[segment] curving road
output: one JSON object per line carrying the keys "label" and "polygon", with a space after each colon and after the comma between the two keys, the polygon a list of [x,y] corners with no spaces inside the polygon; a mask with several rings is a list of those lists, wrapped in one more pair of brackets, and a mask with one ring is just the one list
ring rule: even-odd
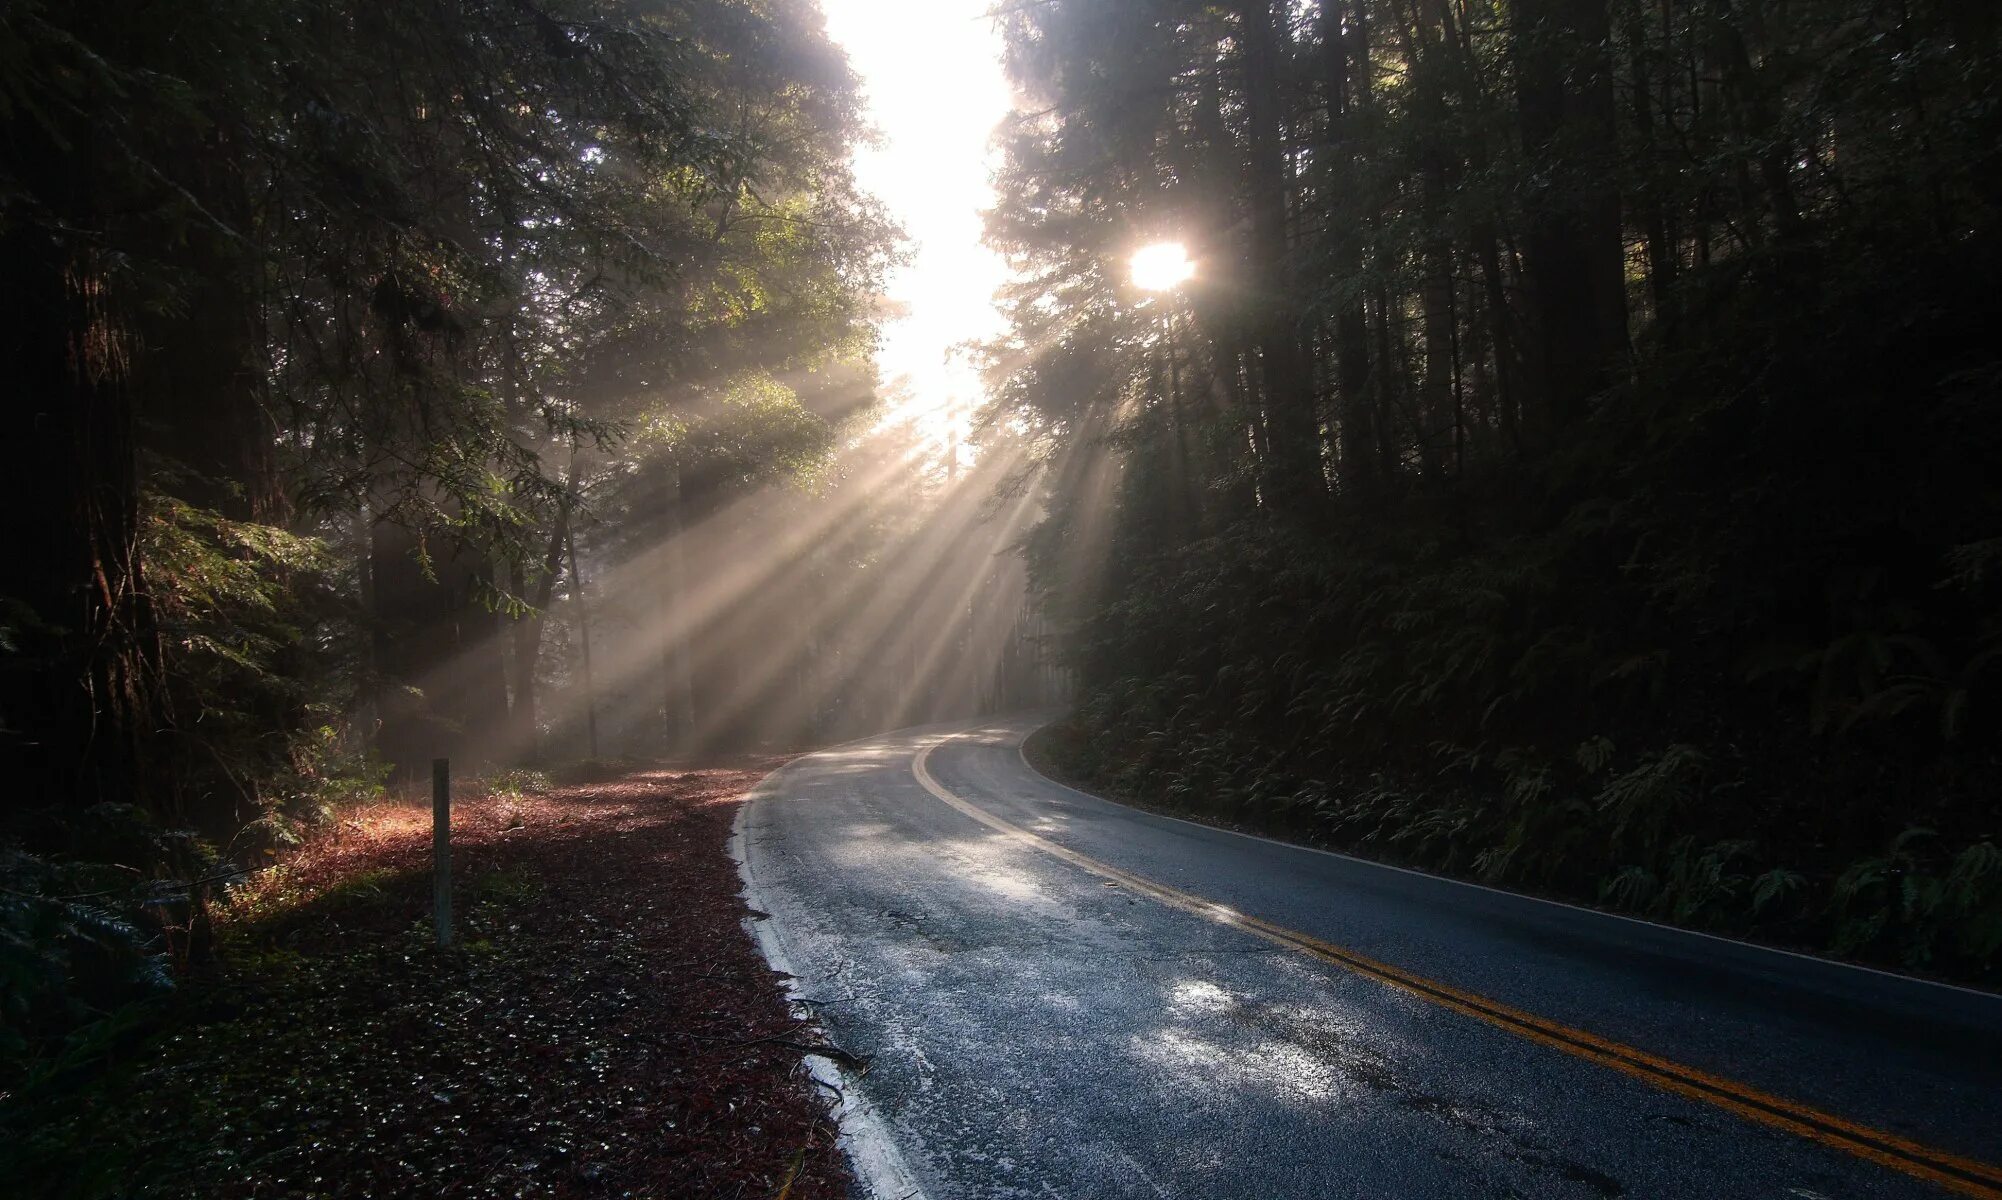
{"label": "curving road", "polygon": [[847,1096],[850,1146],[875,1193],[900,1197],[1768,1197],[1776,1200],[1963,1195],[2001,1199],[2002,999],[1723,941],[1202,827],[1116,805],[1041,778],[1018,754],[1033,718],[902,731],[804,757],[767,779],[743,810],[738,845],[761,939],[838,1045],[870,1067],[823,1075]]}

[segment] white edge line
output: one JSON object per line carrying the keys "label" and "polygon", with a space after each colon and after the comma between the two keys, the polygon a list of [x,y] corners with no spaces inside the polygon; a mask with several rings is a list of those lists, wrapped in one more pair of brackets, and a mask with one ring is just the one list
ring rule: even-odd
{"label": "white edge line", "polygon": [[[830,1093],[829,1108],[839,1130],[838,1142],[847,1155],[861,1190],[874,1200],[926,1200],[925,1194],[895,1143],[888,1123],[863,1093],[859,1079],[845,1077],[839,1064],[822,1055],[805,1055],[802,1060],[812,1079]],[[753,909],[767,913],[771,911],[752,872],[746,824],[750,809],[789,763],[767,775],[741,798],[728,847],[743,882],[742,896]],[[747,917],[741,923],[752,936],[769,967],[785,976],[787,1000],[797,1015],[812,1015],[773,916],[763,920]],[[842,745],[853,745],[876,739],[866,738]]]}
{"label": "white edge line", "polygon": [[1739,949],[1775,955],[1858,972],[1901,983],[1938,988],[1994,1003],[2002,1003],[2002,994],[1835,959],[1660,923],[1637,917],[1482,884],[1184,818],[1122,802],[1079,789],[1041,773],[1026,756],[1027,738],[1062,719],[1054,718],[1025,731],[1016,747],[1018,759],[1032,776],[1066,792],[1134,812],[1215,833],[1330,857],[1363,867],[1404,874],[1504,897],[1640,926],[1653,931],[1719,943]]}

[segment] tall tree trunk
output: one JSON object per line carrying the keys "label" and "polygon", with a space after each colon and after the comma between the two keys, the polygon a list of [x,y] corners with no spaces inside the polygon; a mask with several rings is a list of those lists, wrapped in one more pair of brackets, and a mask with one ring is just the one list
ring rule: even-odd
{"label": "tall tree trunk", "polygon": [[140,514],[134,399],[129,385],[133,340],[114,297],[115,258],[75,231],[100,229],[95,164],[101,161],[98,130],[87,121],[73,122],[59,140],[36,116],[18,112],[0,122],[0,173],[49,183],[41,197],[58,219],[36,221],[28,204],[1,226],[0,348],[15,409],[1,428],[9,465],[0,484],[0,594],[8,603],[0,621],[11,641],[9,669],[0,673],[0,757],[20,803],[80,806],[106,800],[172,810],[175,798],[148,775],[165,701],[156,680],[160,651],[138,548]]}
{"label": "tall tree trunk", "polygon": [[1453,277],[1454,253],[1449,237],[1445,198],[1451,185],[1452,147],[1442,76],[1445,70],[1438,43],[1445,31],[1439,26],[1444,14],[1414,5],[1410,18],[1394,3],[1406,60],[1411,68],[1413,117],[1418,127],[1416,158],[1421,235],[1420,262],[1422,281],[1420,292],[1424,369],[1418,385],[1417,437],[1423,473],[1432,478],[1444,475],[1439,439],[1450,432],[1457,457],[1461,432],[1457,415],[1459,400],[1454,387],[1456,345]]}
{"label": "tall tree trunk", "polygon": [[668,562],[667,603],[670,619],[667,643],[663,651],[662,674],[664,693],[663,715],[669,752],[684,753],[694,750],[696,722],[692,638],[696,634],[689,617],[688,601],[692,594],[685,543],[687,525],[685,508],[687,501],[679,467],[673,467],[669,481],[667,551]]}
{"label": "tall tree trunk", "polygon": [[555,583],[562,570],[569,525],[569,505],[559,506],[536,577],[527,580],[517,563],[514,587],[517,595],[528,603],[532,611],[516,618],[511,628],[513,681],[511,690],[510,723],[513,730],[509,747],[511,754],[531,754],[540,740],[539,665],[547,611],[554,598]]}
{"label": "tall tree trunk", "polygon": [[175,311],[152,314],[140,324],[145,343],[140,371],[146,444],[170,461],[164,489],[180,499],[235,519],[279,524],[287,516],[287,499],[279,478],[276,426],[265,404],[264,313],[255,287],[262,270],[247,247],[255,219],[243,160],[229,128],[215,128],[186,149],[188,187],[202,198],[205,219],[191,222],[178,253],[191,277],[182,305]]}
{"label": "tall tree trunk", "polygon": [[1479,250],[1489,338],[1492,348],[1495,373],[1495,405],[1500,433],[1510,449],[1520,450],[1519,395],[1515,382],[1520,376],[1518,341],[1513,334],[1510,318],[1512,310],[1509,304],[1497,236],[1492,225],[1484,223],[1476,232],[1476,244]]}
{"label": "tall tree trunk", "polygon": [[1662,337],[1671,339],[1675,325],[1674,292],[1680,265],[1678,240],[1671,232],[1670,212],[1664,192],[1667,187],[1666,174],[1659,167],[1653,94],[1654,58],[1648,53],[1645,14],[1636,7],[1628,32],[1632,76],[1632,114],[1639,159],[1646,172],[1645,181],[1633,199],[1645,238],[1648,264],[1648,289],[1657,329]]}
{"label": "tall tree trunk", "polygon": [[1517,67],[1518,115],[1524,150],[1544,182],[1528,199],[1528,227],[1524,248],[1533,301],[1546,435],[1558,438],[1584,415],[1588,399],[1611,384],[1628,345],[1620,198],[1617,183],[1617,134],[1607,0],[1517,0],[1513,36]]}
{"label": "tall tree trunk", "polygon": [[104,800],[172,805],[146,776],[151,736],[159,726],[158,649],[137,546],[139,517],[133,405],[127,384],[128,336],[112,306],[105,270],[93,252],[23,222],[0,238],[9,283],[0,292],[0,330],[18,410],[4,426],[9,450],[0,515],[7,553],[0,556],[0,591],[14,608],[4,619],[20,659],[0,680],[0,736],[16,784],[43,801],[81,805]]}
{"label": "tall tree trunk", "polygon": [[370,565],[374,584],[376,661],[386,683],[379,700],[380,751],[403,774],[418,774],[431,757],[452,757],[469,765],[485,761],[502,748],[508,723],[506,678],[498,619],[482,600],[492,567],[479,547],[433,538],[422,545],[414,532],[392,520],[376,519],[371,530]]}
{"label": "tall tree trunk", "polygon": [[1282,140],[1281,76],[1283,63],[1271,0],[1239,0],[1237,7],[1242,41],[1247,149],[1247,194],[1251,250],[1251,286],[1259,352],[1259,374],[1267,444],[1264,477],[1266,502],[1282,513],[1297,514],[1315,511],[1325,494],[1320,435],[1310,372],[1299,334],[1297,296],[1288,243],[1286,170]]}
{"label": "tall tree trunk", "polygon": [[[1243,364],[1249,352],[1240,306],[1244,283],[1241,256],[1231,256],[1232,230],[1239,222],[1234,209],[1240,170],[1238,149],[1223,115],[1223,84],[1213,63],[1199,78],[1193,122],[1204,156],[1194,172],[1206,242],[1198,251],[1208,264],[1203,286],[1190,297],[1193,323],[1203,335],[1198,341],[1208,346],[1209,410],[1205,415],[1212,430],[1255,424],[1254,400],[1245,382]],[[1221,524],[1254,513],[1259,505],[1257,471],[1239,469],[1244,462],[1259,463],[1250,439],[1222,438],[1206,438],[1210,477],[1229,481],[1218,497]],[[1210,44],[1221,54],[1223,35],[1219,32]]]}
{"label": "tall tree trunk", "polygon": [[1394,415],[1398,402],[1399,383],[1408,376],[1399,370],[1392,346],[1393,313],[1388,285],[1379,277],[1370,294],[1376,310],[1375,333],[1377,369],[1370,414],[1371,438],[1380,459],[1382,476],[1388,480],[1396,477],[1402,456],[1401,449],[1394,436]]}
{"label": "tall tree trunk", "polygon": [[1180,545],[1195,536],[1201,519],[1198,494],[1195,490],[1196,470],[1189,434],[1189,421],[1183,394],[1183,381],[1177,335],[1175,310],[1171,306],[1163,314],[1162,333],[1167,364],[1165,411],[1172,441],[1173,455],[1171,484],[1172,488],[1173,542]]}
{"label": "tall tree trunk", "polygon": [[569,568],[569,591],[575,608],[579,635],[580,662],[582,675],[588,754],[594,760],[601,757],[597,719],[597,697],[593,662],[592,635],[584,587],[575,546],[574,522],[568,519],[568,503],[566,499],[563,527],[563,540]]}
{"label": "tall tree trunk", "polygon": [[[1493,359],[1494,383],[1494,420],[1509,448],[1520,449],[1518,380],[1520,376],[1520,340],[1513,324],[1501,252],[1502,215],[1491,205],[1484,205],[1473,218],[1467,243],[1480,268],[1486,333]],[[1451,78],[1463,112],[1470,114],[1491,112],[1491,101],[1483,81],[1467,21],[1455,17],[1455,6],[1443,0],[1427,0],[1444,34],[1440,48],[1451,58]],[[1490,169],[1491,149],[1485,136],[1477,132],[1467,140],[1467,171],[1475,178],[1485,177]]]}
{"label": "tall tree trunk", "polygon": [[[1805,225],[1791,180],[1792,149],[1780,126],[1773,86],[1762,71],[1754,66],[1739,17],[1730,0],[1710,0],[1718,13],[1712,25],[1713,49],[1730,103],[1729,111],[1741,143],[1758,148],[1751,154],[1759,182],[1756,188],[1751,182],[1751,172],[1740,164],[1746,198],[1754,201],[1759,190],[1781,249],[1794,250],[1803,240]],[[1748,2],[1744,19],[1756,28],[1762,25],[1759,3]]]}
{"label": "tall tree trunk", "polygon": [[1440,440],[1459,436],[1455,412],[1458,400],[1453,387],[1455,337],[1451,247],[1444,238],[1429,237],[1421,254],[1423,277],[1421,294],[1424,370],[1419,382],[1419,428],[1421,460],[1426,474],[1436,479],[1444,474]]}
{"label": "tall tree trunk", "polygon": [[[1331,216],[1330,238],[1337,286],[1341,291],[1334,322],[1335,381],[1340,417],[1340,484],[1345,490],[1366,491],[1381,477],[1379,452],[1373,442],[1371,365],[1365,309],[1363,234],[1373,216],[1367,199]],[[1328,193],[1353,198],[1364,193],[1356,122],[1370,108],[1372,64],[1364,5],[1354,1],[1325,0],[1321,12],[1330,143]]]}

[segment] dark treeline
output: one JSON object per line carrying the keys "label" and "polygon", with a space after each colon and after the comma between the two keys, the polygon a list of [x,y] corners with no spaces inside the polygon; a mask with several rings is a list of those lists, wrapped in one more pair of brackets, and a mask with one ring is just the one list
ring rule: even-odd
{"label": "dark treeline", "polygon": [[[1007,10],[1010,67],[1023,93],[989,233],[1025,273],[996,362],[1002,409],[1050,446],[1051,514],[1030,540],[1032,576],[1071,638],[1084,692],[1071,765],[1108,785],[1234,819],[1277,825],[1405,861],[1665,918],[1990,979],[2002,966],[2002,729],[2002,421],[1991,287],[2002,260],[2002,92],[1996,8],[1982,0],[1062,0]],[[1127,282],[1129,254],[1157,241],[1184,242],[1199,269],[1183,289],[1149,296]]]}
{"label": "dark treeline", "polygon": [[272,0],[266,3],[17,0],[0,8],[0,364],[10,396],[0,558],[0,768],[9,786],[0,847],[0,1093],[89,1061],[129,1022],[131,1001],[207,955],[204,896],[307,823],[448,755],[462,780],[514,763],[811,743],[992,703],[1024,672],[1015,631],[1021,564],[997,553],[1014,537],[959,452],[921,421],[886,422],[872,358],[882,283],[899,235],[848,168],[863,129],[857,83],[810,0]]}

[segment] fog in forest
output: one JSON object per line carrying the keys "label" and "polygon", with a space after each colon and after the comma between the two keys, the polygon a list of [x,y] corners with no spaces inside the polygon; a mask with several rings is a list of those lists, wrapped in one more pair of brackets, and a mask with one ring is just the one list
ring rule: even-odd
{"label": "fog in forest", "polygon": [[[1189,867],[1151,891],[1178,915],[1354,916],[1383,899],[1302,875],[1296,888],[1183,824],[1147,853],[1129,806],[1590,910],[1993,989],[2002,982],[2002,7],[1991,0],[9,0],[0,6],[0,1145],[30,1127],[47,1154],[36,1195],[155,1195],[120,1171],[166,1146],[206,1155],[187,1194],[320,1193],[324,1148],[385,1145],[386,1092],[347,1089],[349,1064],[407,1098],[432,1032],[489,1012],[530,1031],[575,1016],[560,1060],[577,1071],[628,1059],[621,1014],[687,1036],[630,1084],[599,1073],[590,1086],[469,1084],[480,1103],[549,1107],[601,1084],[732,1117],[663,1134],[663,1109],[628,1158],[675,1181],[653,1194],[847,1195],[824,1112],[803,1101],[804,1024],[742,934],[760,780],[814,780],[784,833],[797,880],[820,889],[793,928],[853,920],[902,985],[991,951],[996,922],[1019,920],[1053,962],[1119,945],[1094,902],[1042,903]],[[1579,955],[1536,978],[1511,957],[1519,931],[1460,938],[1458,899],[1380,928],[1537,992],[1482,1011],[1577,995],[1625,953]],[[491,1145],[492,1191],[610,1194],[505,1140],[552,1124],[510,1108]],[[267,1087],[305,1061],[348,1123],[322,1135]],[[887,863],[924,860],[965,938],[929,926]],[[178,1078],[179,1096],[96,1128],[86,1112],[134,1080]],[[455,1194],[456,1150],[428,1142],[435,1172],[379,1194]],[[190,1020],[225,1041],[153,1075]],[[1075,962],[1079,996],[1125,987],[1100,972],[1132,947]],[[1107,871],[1061,842],[1096,814]],[[458,1025],[462,1066],[500,1038]],[[1153,1013],[1114,1047],[1158,1046]]]}
{"label": "fog in forest", "polygon": [[[533,746],[438,734],[475,759],[513,760],[553,746],[594,758],[817,744],[911,724],[1053,703],[1062,686],[1026,597],[1019,543],[1037,515],[1036,489],[1021,447],[997,435],[985,444],[967,442],[969,413],[936,414],[905,402],[829,414],[830,444],[777,478],[748,477],[735,462],[610,476],[604,516],[581,512],[575,536],[578,569],[548,607]],[[463,730],[508,729],[500,704],[508,678],[519,678],[523,652],[498,620],[494,632],[417,684],[436,706],[463,696]],[[754,410],[716,413],[717,421],[757,421]],[[710,430],[707,437],[756,436],[756,431]],[[593,470],[592,455],[579,454],[579,473]]]}

